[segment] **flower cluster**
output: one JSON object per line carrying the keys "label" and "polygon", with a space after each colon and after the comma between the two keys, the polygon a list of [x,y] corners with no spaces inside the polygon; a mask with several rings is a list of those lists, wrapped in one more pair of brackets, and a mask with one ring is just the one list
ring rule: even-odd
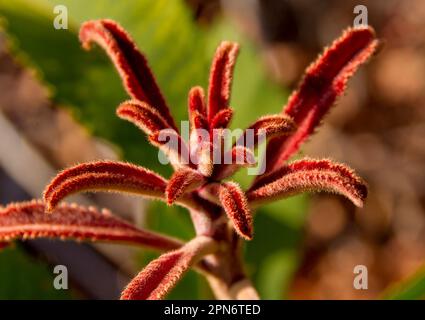
{"label": "flower cluster", "polygon": [[[18,238],[53,237],[100,241],[116,241],[143,246],[166,252],[140,272],[123,291],[121,299],[159,299],[164,297],[188,269],[193,267],[206,276],[218,298],[257,298],[256,294],[245,274],[240,252],[241,239],[251,240],[253,236],[253,210],[258,205],[308,191],[325,191],[341,194],[360,207],[368,192],[363,181],[348,167],[326,159],[320,160],[306,158],[289,163],[285,162],[299,150],[300,145],[312,134],[335,101],[344,91],[349,78],[376,50],[378,43],[371,28],[349,29],[324,52],[307,70],[299,87],[290,97],[282,112],[261,117],[247,129],[257,138],[251,145],[235,144],[226,149],[221,142],[233,116],[233,111],[229,104],[233,72],[239,48],[236,43],[222,42],[217,49],[211,67],[207,95],[201,87],[191,88],[188,98],[188,110],[191,128],[190,141],[185,141],[181,136],[167,104],[143,55],[126,32],[110,19],[85,22],[81,27],[80,40],[87,50],[93,42],[105,49],[118,71],[131,100],[123,102],[117,109],[117,116],[131,122],[145,132],[150,142],[166,154],[175,171],[168,180],[145,168],[124,162],[112,161],[99,161],[81,164],[65,170],[58,174],[47,187],[42,200],[10,205],[0,209],[0,242],[6,243]],[[137,228],[103,210],[60,203],[67,196],[82,191],[107,191],[137,194],[162,200],[169,204],[181,205],[189,210],[196,232],[196,238],[186,243],[167,236]],[[248,190],[243,190],[237,183],[227,180],[241,167],[251,166],[256,162],[253,152],[261,134],[267,138],[264,173],[258,175]],[[170,146],[160,137],[164,132],[179,143]],[[213,156],[218,155],[235,161],[213,161]],[[200,130],[210,133],[207,139],[199,134]]]}

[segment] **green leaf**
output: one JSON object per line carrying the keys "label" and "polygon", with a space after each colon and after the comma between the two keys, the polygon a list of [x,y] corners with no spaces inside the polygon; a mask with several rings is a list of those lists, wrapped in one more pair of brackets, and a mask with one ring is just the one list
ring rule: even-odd
{"label": "green leaf", "polygon": [[419,269],[414,275],[397,284],[390,286],[385,292],[383,296],[384,299],[393,300],[420,300],[425,299],[425,266]]}
{"label": "green leaf", "polygon": [[71,290],[56,290],[53,286],[54,275],[53,270],[49,270],[46,264],[30,257],[19,245],[14,248],[9,247],[1,251],[0,258],[0,299],[69,299],[73,298]]}
{"label": "green leaf", "polygon": [[296,269],[298,258],[296,250],[281,250],[276,253],[268,255],[261,263],[261,266],[258,270],[258,274],[256,278],[256,284],[261,298],[271,300],[280,300],[284,298],[287,292],[292,276]]}
{"label": "green leaf", "polygon": [[286,295],[292,278],[300,261],[300,255],[303,226],[305,221],[307,209],[306,196],[299,196],[277,202],[259,209],[255,215],[254,223],[255,227],[254,239],[246,244],[246,248],[245,257],[248,264],[248,269],[249,273],[252,277],[262,299],[283,299]]}

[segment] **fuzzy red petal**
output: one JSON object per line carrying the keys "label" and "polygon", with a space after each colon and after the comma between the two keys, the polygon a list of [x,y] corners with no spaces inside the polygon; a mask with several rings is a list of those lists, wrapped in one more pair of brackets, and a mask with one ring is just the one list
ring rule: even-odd
{"label": "fuzzy red petal", "polygon": [[167,203],[171,205],[178,198],[185,193],[192,191],[199,187],[206,182],[205,177],[199,172],[195,170],[188,168],[183,168],[176,171],[172,176],[169,181],[165,192],[167,201]]}
{"label": "fuzzy red petal", "polygon": [[93,241],[110,241],[141,245],[161,250],[171,250],[181,247],[182,243],[175,239],[152,232],[139,229],[119,218],[114,216],[108,210],[102,210],[101,212],[94,208],[86,208],[81,206],[65,204],[61,204],[54,210],[53,214],[47,214],[45,210],[45,205],[40,201],[32,201],[15,204],[11,204],[4,208],[0,209],[0,243],[9,242],[15,239],[40,238],[40,237],[47,238],[73,239]]}
{"label": "fuzzy red petal", "polygon": [[342,164],[335,163],[329,160],[321,160],[303,159],[284,166],[273,172],[258,179],[247,193],[247,196],[250,203],[258,203],[267,202],[283,198],[304,192],[324,191],[337,193],[345,196],[357,206],[361,207],[367,195],[367,188],[364,182],[349,168]]}
{"label": "fuzzy red petal", "polygon": [[152,107],[147,103],[135,100],[132,100],[121,103],[117,109],[117,115],[121,118],[130,121],[138,127],[147,134],[150,135],[161,130],[165,129],[170,128],[167,122],[159,113],[159,112]]}
{"label": "fuzzy red petal", "polygon": [[210,124],[217,112],[218,112],[223,108],[227,108],[229,105],[233,75],[234,68],[239,49],[238,44],[230,42],[222,42],[217,49],[212,63],[209,80],[208,101],[208,120]]}
{"label": "fuzzy red petal", "polygon": [[348,81],[358,68],[362,64],[374,53],[378,46],[378,41],[372,28],[350,28],[325,51],[307,70],[298,90],[293,93],[284,109],[284,113],[293,118],[298,127],[297,131],[289,137],[278,137],[269,142],[266,159],[267,163],[267,172],[271,172],[282,165],[289,157],[298,151],[300,145],[312,134],[338,97],[344,93]]}
{"label": "fuzzy red petal", "polygon": [[144,168],[134,165],[122,162],[108,161],[98,161],[96,162],[86,163],[64,170],[53,179],[44,192],[44,199],[49,211],[53,209],[62,199],[71,194],[82,191],[106,191],[129,192],[163,199],[167,182],[164,178],[153,172]]}
{"label": "fuzzy red petal", "polygon": [[230,108],[224,108],[217,112],[213,119],[211,120],[210,127],[212,131],[212,129],[221,128],[227,128],[229,125],[232,119],[233,114],[233,110]]}
{"label": "fuzzy red petal", "polygon": [[289,116],[282,114],[276,114],[274,115],[268,115],[260,117],[256,122],[251,125],[248,129],[252,129],[257,134],[262,130],[264,131],[268,138],[276,136],[284,135],[288,135],[294,131],[296,127],[294,122]]}
{"label": "fuzzy red petal", "polygon": [[173,129],[177,130],[169,109],[165,100],[147,63],[145,56],[138,50],[134,42],[123,28],[115,22],[111,20],[103,19],[105,20],[96,20],[85,22],[81,27],[79,36],[84,48],[89,49],[92,42],[99,44],[107,53],[115,65],[123,81],[126,90],[135,99],[146,102],[158,111]]}
{"label": "fuzzy red petal", "polygon": [[205,95],[204,91],[202,87],[197,86],[192,88],[189,92],[188,99],[188,103],[189,115],[196,111],[197,112],[205,116],[206,116]]}
{"label": "fuzzy red petal", "polygon": [[[259,119],[247,128],[237,143],[239,145],[243,145],[249,148],[253,148],[259,143],[261,142],[259,136],[263,134],[265,139],[268,139],[279,136],[287,136],[294,132],[296,128],[294,121],[288,116],[283,114],[276,114],[274,115],[268,115],[260,117]],[[252,135],[253,140],[251,143],[249,140],[249,135]]]}
{"label": "fuzzy red petal", "polygon": [[252,216],[248,204],[248,202],[244,193],[239,186],[239,185],[233,182],[226,182],[221,184],[219,191],[219,197],[221,204],[230,220],[231,220],[235,229],[239,235],[248,240],[251,240],[253,236],[253,227]]}
{"label": "fuzzy red petal", "polygon": [[127,286],[121,294],[121,300],[158,300],[164,298],[182,277],[186,271],[200,260],[204,256],[217,250],[217,243],[211,238],[203,236],[198,236],[180,249],[162,255],[157,259],[149,263]]}
{"label": "fuzzy red petal", "polygon": [[[197,130],[202,129],[208,132],[209,124],[208,126],[207,120],[204,115],[203,115],[197,111],[193,111],[191,115],[190,122],[192,131],[191,132],[191,136],[198,134],[200,133],[198,132],[194,132]],[[194,137],[194,141],[199,140],[198,138]]]}

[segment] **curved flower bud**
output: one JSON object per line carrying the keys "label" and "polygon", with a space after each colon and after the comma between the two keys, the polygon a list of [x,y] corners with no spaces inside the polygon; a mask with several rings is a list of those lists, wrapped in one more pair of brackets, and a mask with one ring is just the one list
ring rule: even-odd
{"label": "curved flower bud", "polygon": [[121,295],[121,300],[158,300],[164,298],[188,270],[206,255],[213,253],[218,249],[218,245],[212,238],[204,236],[198,236],[189,242],[180,249],[162,255],[158,258],[147,265],[125,288]]}
{"label": "curved flower bud", "polygon": [[361,64],[365,63],[377,48],[379,43],[372,28],[351,28],[345,31],[342,36],[333,43],[308,69],[297,91],[292,94],[283,112],[294,120],[298,128],[294,135],[276,138],[269,142],[266,156],[267,166],[266,173],[271,172],[282,165],[288,158],[298,151],[301,144],[312,134],[338,97],[344,93],[349,79],[356,71]]}
{"label": "curved flower bud", "polygon": [[[242,144],[242,141],[248,147],[252,148],[256,146],[259,142],[259,135],[264,135],[266,139],[270,139],[278,136],[289,135],[295,131],[296,126],[293,120],[289,116],[282,114],[276,114],[272,115],[267,115],[261,117],[246,129],[244,133],[238,141],[237,144]],[[251,129],[254,137],[253,146],[247,145],[246,138],[247,134]]]}
{"label": "curved flower bud", "polygon": [[239,49],[238,44],[230,42],[222,42],[217,49],[211,66],[208,93],[208,121],[211,123],[216,114],[223,108],[227,108],[229,104],[234,67]]}
{"label": "curved flower bud", "polygon": [[115,22],[111,20],[104,19],[98,20],[88,21],[82,24],[79,36],[84,48],[89,49],[92,42],[99,44],[107,53],[113,62],[119,73],[123,81],[126,91],[135,99],[146,102],[158,111],[168,123],[171,128],[178,131],[166,102],[160,90],[143,54],[138,50],[134,42],[123,28]]}
{"label": "curved flower bud", "polygon": [[116,112],[119,117],[133,123],[148,135],[170,128],[168,124],[164,118],[153,108],[147,103],[135,100],[131,100],[123,102],[119,106]]}
{"label": "curved flower bud", "polygon": [[15,239],[40,238],[49,238],[72,239],[91,241],[96,241],[119,242],[135,245],[140,245],[160,250],[171,250],[181,247],[182,243],[178,240],[152,232],[137,228],[119,218],[114,216],[106,209],[99,211],[93,207],[87,208],[81,206],[65,204],[61,204],[54,210],[54,214],[46,214],[45,209],[45,205],[40,201],[31,201],[17,204],[11,204],[4,208],[0,209],[0,243],[7,243]]}
{"label": "curved flower bud", "polygon": [[205,95],[203,88],[199,86],[194,86],[189,92],[188,99],[188,104],[189,114],[190,116],[193,112],[197,112],[200,114],[204,116],[206,116]]}
{"label": "curved flower bud", "polygon": [[212,120],[211,121],[210,126],[211,130],[217,128],[227,128],[229,125],[232,119],[233,114],[233,110],[230,108],[224,108],[217,112],[216,114]]}
{"label": "curved flower bud", "polygon": [[233,182],[226,182],[221,184],[219,191],[219,197],[221,204],[230,220],[231,220],[235,229],[238,234],[247,240],[251,240],[253,236],[253,225],[251,213],[248,204],[248,202],[244,194],[239,185]]}
{"label": "curved flower bud", "polygon": [[192,191],[203,185],[206,181],[205,177],[199,172],[195,170],[188,168],[182,168],[174,173],[170,179],[167,186],[165,191],[167,202],[169,205],[173,204],[175,200],[185,193]]}
{"label": "curved flower bud", "polygon": [[190,122],[192,130],[198,130],[202,129],[204,130],[208,130],[209,126],[205,117],[205,116],[197,111],[193,111],[190,118]]}
{"label": "curved flower bud", "polygon": [[357,206],[362,207],[363,201],[367,195],[367,188],[364,182],[350,169],[344,165],[332,162],[328,160],[320,160],[304,159],[284,166],[274,172],[264,176],[257,180],[247,193],[250,204],[255,204],[273,201],[304,192],[309,192],[324,191],[337,193],[343,195],[353,202]]}
{"label": "curved flower bud", "polygon": [[81,164],[63,171],[55,177],[45,190],[44,197],[48,211],[53,210],[56,205],[64,198],[74,193],[84,191],[103,191],[126,192],[140,194],[145,196],[163,199],[166,186],[167,180],[155,173],[142,167],[122,162],[108,161],[98,161],[96,162]]}

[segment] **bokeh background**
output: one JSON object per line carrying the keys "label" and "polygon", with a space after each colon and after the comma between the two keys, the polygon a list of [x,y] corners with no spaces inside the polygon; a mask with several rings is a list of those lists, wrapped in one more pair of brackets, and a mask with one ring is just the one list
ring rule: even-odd
{"label": "bokeh background", "polygon": [[[115,117],[114,107],[127,98],[112,64],[101,50],[83,51],[78,42],[78,27],[85,20],[99,18],[113,18],[127,29],[145,54],[178,120],[185,120],[187,92],[194,85],[206,86],[210,60],[220,40],[238,41],[242,48],[236,67],[231,105],[236,111],[232,128],[243,128],[262,114],[279,112],[310,62],[347,27],[353,25],[355,5],[363,4],[368,8],[368,20],[385,44],[377,56],[352,79],[346,94],[328,116],[319,131],[302,149],[302,153],[314,157],[330,157],[354,167],[369,184],[369,196],[363,209],[356,209],[343,198],[328,194],[308,195],[277,202],[261,208],[255,218],[256,236],[245,248],[248,271],[263,299],[365,299],[398,298],[413,299],[425,297],[425,80],[425,2],[421,0],[371,0],[367,1],[307,0],[88,0],[1,0],[0,6],[0,204],[40,197],[45,184],[62,168],[80,162],[96,159],[125,159],[142,165],[168,176],[171,170],[159,164],[156,151],[133,126]],[[90,245],[59,241],[35,240],[17,243],[0,252],[0,299],[115,299],[128,280],[156,254],[147,251],[115,245]],[[124,196],[96,194],[74,197],[74,201],[110,208],[117,214],[139,225],[187,239],[191,238],[193,231],[187,212],[161,204]],[[168,297],[182,299],[212,298],[205,281],[191,271]],[[54,290],[53,285],[53,269],[58,263],[69,267],[70,290]],[[368,290],[353,289],[353,269],[357,264],[368,267]],[[59,4],[67,6],[69,28],[64,30],[53,29],[54,6]],[[250,182],[243,171],[237,178],[243,186]]]}

